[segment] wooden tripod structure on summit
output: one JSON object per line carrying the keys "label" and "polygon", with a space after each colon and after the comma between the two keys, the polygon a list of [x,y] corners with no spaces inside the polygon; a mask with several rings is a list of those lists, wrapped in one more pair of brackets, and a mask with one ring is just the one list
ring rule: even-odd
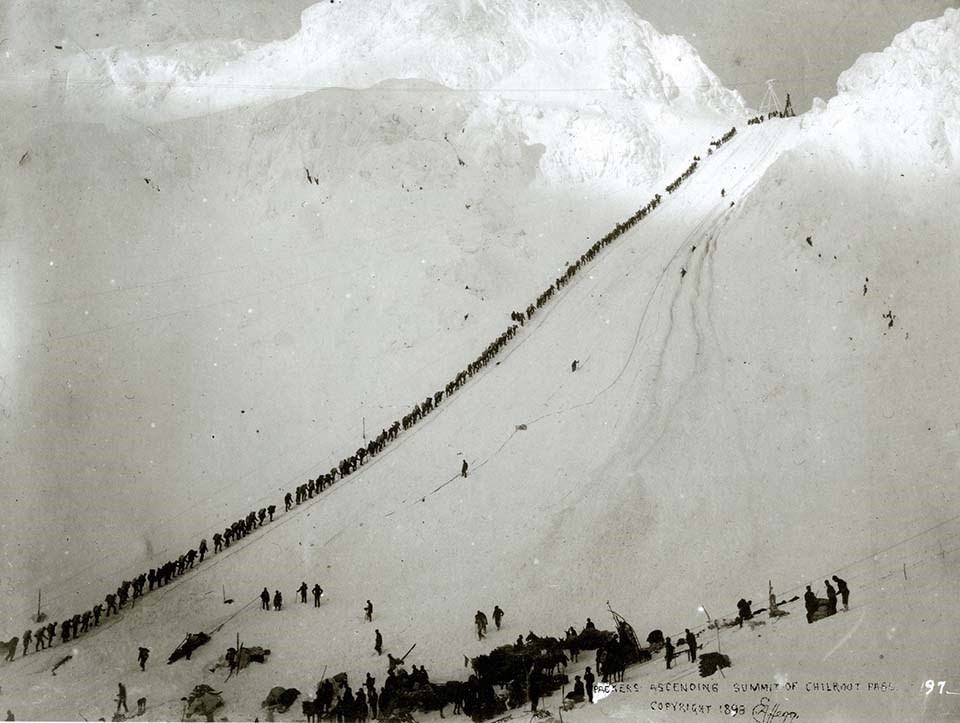
{"label": "wooden tripod structure on summit", "polygon": [[775,88],[776,79],[767,79],[767,88],[760,105],[759,111],[762,116],[767,116],[771,112],[775,113],[779,116],[783,111],[783,107]]}

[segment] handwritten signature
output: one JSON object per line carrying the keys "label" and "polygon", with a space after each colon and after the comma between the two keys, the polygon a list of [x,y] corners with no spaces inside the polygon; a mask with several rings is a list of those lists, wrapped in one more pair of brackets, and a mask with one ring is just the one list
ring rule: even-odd
{"label": "handwritten signature", "polygon": [[761,698],[759,703],[753,707],[752,712],[753,720],[757,723],[784,723],[798,720],[799,716],[796,712],[783,710],[778,703],[771,703],[768,697],[765,696]]}

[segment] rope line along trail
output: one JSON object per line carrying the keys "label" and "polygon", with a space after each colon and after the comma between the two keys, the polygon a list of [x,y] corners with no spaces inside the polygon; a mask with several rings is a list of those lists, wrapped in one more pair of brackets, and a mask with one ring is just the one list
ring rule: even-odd
{"label": "rope line along trail", "polygon": [[[522,312],[512,312],[511,317],[521,325],[512,324],[471,363],[440,391],[413,406],[413,410],[403,417],[403,424],[397,419],[390,428],[390,432],[385,428],[375,440],[371,440],[365,454],[362,446],[357,453],[342,460],[338,469],[334,467],[329,475],[329,486],[341,487],[345,477],[351,476],[361,468],[365,457],[369,456],[371,464],[394,447],[391,443],[424,425],[419,424],[440,409],[442,401],[447,400],[471,381],[474,376],[478,376],[504,349],[509,349],[504,358],[508,358],[519,344],[510,345],[518,330],[537,317],[537,329],[550,316],[555,306],[549,302],[566,296],[572,283],[581,270],[592,265],[602,251],[654,211],[660,205],[661,196],[657,193],[654,198],[627,220],[618,224],[609,232],[580,255],[575,264],[568,266],[566,272],[560,276]],[[270,521],[267,530],[281,527],[296,517],[296,514],[286,515],[290,511],[297,512],[300,507],[306,509],[310,506],[306,492],[301,495],[301,488],[297,488],[298,502],[296,506],[282,512],[277,509],[279,519]],[[695,156],[694,162],[674,181],[668,186],[668,193],[672,194],[697,169],[700,158]],[[255,519],[242,534],[237,534],[235,545],[248,534],[262,529],[263,522],[258,526]],[[710,144],[718,149],[737,132],[733,127],[720,141],[714,141]],[[184,565],[184,569],[167,580],[166,588],[189,571]],[[202,566],[203,570],[214,569],[216,553],[210,553],[211,565]],[[169,316],[190,312],[182,309],[164,316]],[[521,334],[521,343],[532,333],[533,329],[526,334]],[[135,596],[133,600],[147,595],[152,589]],[[287,286],[297,286],[308,282],[297,282]],[[546,313],[539,313],[544,306],[548,306]],[[324,490],[321,486],[317,499],[321,497]],[[500,446],[501,450],[513,435]],[[311,489],[315,481],[311,479],[310,483]],[[301,485],[304,491],[308,485]],[[485,464],[486,459],[477,466]],[[133,568],[132,564],[124,569]],[[239,547],[230,554],[239,551]],[[189,570],[195,570],[191,565]],[[160,599],[165,596],[156,596]]]}

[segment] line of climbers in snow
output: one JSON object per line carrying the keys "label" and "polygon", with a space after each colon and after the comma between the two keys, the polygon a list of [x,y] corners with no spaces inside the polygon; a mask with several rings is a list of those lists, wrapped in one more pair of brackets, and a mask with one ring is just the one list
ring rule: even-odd
{"label": "line of climbers in snow", "polygon": [[[408,430],[434,410],[495,358],[522,326],[603,249],[631,229],[660,205],[662,198],[658,192],[650,201],[595,242],[523,311],[512,311],[510,317],[513,322],[471,362],[441,389],[414,405],[412,409],[326,472],[286,493],[284,497],[284,511],[288,511],[319,494],[339,479],[344,479],[363,465],[365,459],[374,457],[399,436],[400,432]],[[125,608],[128,602],[164,585],[193,568],[196,561],[202,562],[209,547],[204,537],[196,549],[192,548],[177,558],[130,580],[124,580],[114,593],[105,596],[106,617]],[[273,519],[277,506],[270,505],[249,513],[213,536],[214,555]],[[105,607],[99,603],[89,610],[66,619],[60,625],[60,638],[64,643],[88,631],[92,619],[93,627],[98,626]],[[23,636],[24,656],[31,641],[37,651],[54,644],[57,622],[41,626],[36,632],[28,629]],[[695,155],[693,163],[665,189],[672,194],[696,169],[701,158]],[[709,155],[737,134],[734,126],[721,137],[710,142]],[[0,640],[0,649],[7,648],[6,660],[12,660],[20,638],[15,637],[5,643]],[[460,474],[466,477],[466,461]]]}
{"label": "line of climbers in snow", "polygon": [[[701,160],[700,156],[695,155],[691,164],[684,170],[682,174],[666,187],[666,191],[671,194],[678,189],[683,182],[696,171],[698,165]],[[708,155],[712,154],[714,149],[718,149],[736,134],[736,128],[734,127],[718,139],[711,141],[708,151]]]}

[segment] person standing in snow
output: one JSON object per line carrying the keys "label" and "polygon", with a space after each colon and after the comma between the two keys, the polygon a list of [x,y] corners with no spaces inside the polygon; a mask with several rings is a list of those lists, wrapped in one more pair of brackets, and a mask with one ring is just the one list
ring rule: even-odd
{"label": "person standing in snow", "polygon": [[837,590],[841,596],[841,600],[843,605],[844,611],[848,611],[849,589],[845,580],[839,578],[839,577],[835,575],[831,577],[837,584]]}
{"label": "person standing in snow", "polygon": [[274,610],[280,611],[282,607],[282,596],[279,590],[276,590],[274,596],[273,600]]}
{"label": "person standing in snow", "polygon": [[541,684],[539,671],[537,670],[536,666],[532,666],[528,674],[527,686],[528,688],[528,694],[531,704],[531,712],[535,713],[538,709],[541,692]]}
{"label": "person standing in snow", "polygon": [[307,602],[307,597],[308,587],[305,581],[302,581],[301,585],[298,589],[300,596],[300,602],[304,604]]}
{"label": "person standing in snow", "polygon": [[24,632],[22,640],[23,646],[23,656],[27,655],[28,651],[28,647],[31,641],[32,635],[32,630],[29,629]]}
{"label": "person standing in snow", "polygon": [[492,614],[497,630],[500,630],[501,626],[501,621],[504,615],[504,610],[500,609],[498,605],[495,605],[495,608]]}
{"label": "person standing in snow", "polygon": [[671,670],[671,663],[674,657],[674,646],[671,641],[671,638],[667,637],[664,644],[665,648],[665,652],[666,668]]}
{"label": "person standing in snow", "polygon": [[469,465],[466,459],[464,459],[462,463],[461,470],[461,476],[466,479]]}
{"label": "person standing in snow", "polygon": [[808,623],[813,623],[813,615],[816,611],[818,607],[818,602],[815,594],[812,590],[809,584],[804,595],[804,599]]}
{"label": "person standing in snow", "polygon": [[382,655],[383,638],[380,632],[377,628],[375,631],[375,649],[378,655]]}
{"label": "person standing in snow", "polygon": [[372,603],[369,599],[366,601],[365,612],[365,621],[372,621],[373,607]]}
{"label": "person standing in snow", "polygon": [[200,543],[198,548],[199,556],[199,562],[203,561],[205,553],[208,551],[208,547],[207,542],[205,538],[203,538]]}
{"label": "person standing in snow", "polygon": [[837,594],[832,584],[828,580],[824,580],[828,601],[828,614],[835,614],[837,611]]}
{"label": "person standing in snow", "polygon": [[593,703],[595,677],[588,665],[585,672],[584,679],[587,697],[590,704]]}
{"label": "person standing in snow", "polygon": [[579,362],[578,360],[574,359],[571,364],[571,372],[575,372],[578,368]]}
{"label": "person standing in snow", "polygon": [[150,650],[144,647],[139,647],[138,658],[138,662],[141,668],[141,671],[145,671],[145,665],[149,656]]}
{"label": "person standing in snow", "polygon": [[126,700],[127,691],[124,685],[121,681],[118,685],[117,708],[116,712],[119,713],[122,705],[125,713],[129,713]]}
{"label": "person standing in snow", "polygon": [[319,584],[315,584],[312,590],[314,601],[314,607],[320,607],[320,599],[323,593],[323,591]]}
{"label": "person standing in snow", "polygon": [[270,595],[268,590],[265,586],[260,595],[261,603],[261,609],[266,610],[270,610]]}
{"label": "person standing in snow", "polygon": [[487,619],[484,613],[478,610],[475,616],[475,623],[478,637],[478,641],[484,638],[484,633],[487,626]]}
{"label": "person standing in snow", "polygon": [[696,662],[697,644],[696,637],[689,629],[685,629],[685,638],[688,646],[689,662]]}

